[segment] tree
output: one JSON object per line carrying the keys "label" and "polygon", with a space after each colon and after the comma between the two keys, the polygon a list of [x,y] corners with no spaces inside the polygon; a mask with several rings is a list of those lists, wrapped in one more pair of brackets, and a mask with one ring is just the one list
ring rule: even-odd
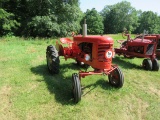
{"label": "tree", "polygon": [[18,14],[17,12],[17,16],[19,16],[19,20],[21,23],[21,27],[19,27],[19,29],[17,33],[20,33],[20,35],[28,36],[32,36],[49,37],[60,34],[59,33],[59,26],[57,23],[57,18],[54,13],[54,7],[52,6],[55,6],[55,0],[20,0],[18,3],[19,7],[17,8]]}
{"label": "tree", "polygon": [[2,4],[9,1],[7,0],[1,0],[0,7],[0,35],[5,35],[9,33],[12,33],[13,35],[13,31],[17,29],[18,27],[19,25],[20,27],[20,23],[17,22],[15,18],[15,15],[13,13],[9,12],[4,9],[3,8],[4,5]]}
{"label": "tree", "polygon": [[[30,31],[29,34],[29,35],[48,36],[66,36],[68,32],[77,31],[77,33],[80,29],[81,28],[80,23],[82,13],[79,7],[79,1],[77,0],[44,0],[40,2],[37,2],[40,0],[32,0],[29,5],[30,5],[30,8],[34,10],[34,12],[30,12],[32,13],[36,12],[35,13],[28,23],[28,30],[24,30],[27,32]],[[37,6],[35,10],[31,7],[34,7]],[[31,33],[33,34],[30,34]]]}
{"label": "tree", "polygon": [[13,30],[16,30],[20,24],[20,23],[17,22],[14,18],[14,14],[6,12],[4,9],[0,9],[0,35],[5,35],[9,33],[12,33],[13,35]]}
{"label": "tree", "polygon": [[60,32],[60,29],[58,23],[57,25],[57,20],[56,16],[52,15],[47,15],[49,16],[37,16],[32,18],[31,23],[30,21],[27,25],[27,30],[24,31],[28,32],[25,34],[29,36],[34,36],[34,37],[38,36],[43,37],[47,37],[58,36]]}
{"label": "tree", "polygon": [[145,30],[146,30],[150,33],[160,33],[160,28],[159,30],[160,26],[160,17],[156,14],[158,13],[154,13],[151,11],[146,11],[144,12],[143,12],[139,18],[139,25],[136,30],[137,33],[141,33]]}
{"label": "tree", "polygon": [[58,23],[60,26],[60,36],[65,36],[69,33],[73,32],[73,31],[78,33],[80,30],[81,29],[80,22],[82,18],[83,14],[79,7],[79,5],[78,0],[67,0],[70,2],[65,3],[67,2],[63,3],[65,2],[56,1],[55,13],[58,17]]}
{"label": "tree", "polygon": [[103,10],[101,12],[102,17],[103,15],[104,21],[105,33],[115,33],[122,32],[124,28],[125,29],[126,29],[131,32],[135,30],[138,24],[137,23],[138,19],[138,15],[136,9],[131,6],[130,2],[124,1],[121,2],[114,5],[109,5],[105,6]]}
{"label": "tree", "polygon": [[86,19],[88,31],[88,34],[103,34],[104,25],[103,24],[103,19],[101,15],[93,8],[94,9],[88,10],[87,10],[85,14],[83,19],[82,19],[81,23],[83,23],[84,19]]}
{"label": "tree", "polygon": [[17,34],[15,35],[36,36],[65,36],[67,32],[75,31],[79,31],[81,27],[80,25],[80,21],[82,16],[82,13],[79,7],[79,0],[13,0],[4,0],[1,3],[2,8],[6,10],[7,13],[11,13],[15,20],[19,22],[20,24],[17,31],[12,31]]}

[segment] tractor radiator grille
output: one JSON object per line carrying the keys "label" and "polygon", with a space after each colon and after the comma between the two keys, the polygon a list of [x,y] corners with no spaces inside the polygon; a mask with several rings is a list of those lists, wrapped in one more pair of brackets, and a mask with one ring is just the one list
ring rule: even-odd
{"label": "tractor radiator grille", "polygon": [[110,48],[110,45],[101,44],[99,45],[98,46],[98,61],[101,62],[107,62],[107,58],[106,60],[105,55],[106,50]]}
{"label": "tractor radiator grille", "polygon": [[152,55],[154,49],[154,45],[153,44],[149,44],[147,48],[146,55]]}

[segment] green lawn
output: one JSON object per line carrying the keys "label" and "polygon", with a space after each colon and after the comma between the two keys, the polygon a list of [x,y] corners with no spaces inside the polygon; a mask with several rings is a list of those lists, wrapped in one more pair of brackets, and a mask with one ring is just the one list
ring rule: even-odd
{"label": "green lawn", "polygon": [[[82,100],[78,104],[74,104],[72,97],[71,86],[71,77],[72,73],[78,73],[78,71],[84,69],[76,66],[75,61],[71,60],[72,59],[65,61],[64,57],[60,57],[60,73],[53,76],[49,74],[47,69],[46,62],[46,47],[51,44],[55,44],[55,39],[28,39],[12,37],[0,38],[0,41],[0,113],[0,119],[5,120],[49,120],[53,119],[58,120],[124,120],[160,120],[160,71],[146,71],[142,69],[141,64],[143,60],[138,58],[132,59],[126,59],[121,56],[117,56],[113,59],[113,63],[118,65],[122,70],[124,75],[124,86],[120,89],[116,89],[112,87],[108,84],[108,76],[90,76],[83,78],[81,84],[86,87],[83,91]],[[116,40],[123,39],[120,34],[118,35],[108,35],[114,38],[115,42],[115,47],[119,46]],[[93,68],[89,68],[90,70]]]}

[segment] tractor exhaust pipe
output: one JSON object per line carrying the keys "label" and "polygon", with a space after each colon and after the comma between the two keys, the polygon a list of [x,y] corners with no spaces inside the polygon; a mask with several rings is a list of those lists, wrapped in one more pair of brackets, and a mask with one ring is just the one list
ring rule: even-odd
{"label": "tractor exhaust pipe", "polygon": [[145,35],[145,29],[143,32],[142,41],[141,39],[142,43]]}
{"label": "tractor exhaust pipe", "polygon": [[148,31],[144,30],[142,38],[142,42],[143,40],[145,35],[148,34]]}
{"label": "tractor exhaust pipe", "polygon": [[86,19],[84,20],[83,29],[83,37],[87,36],[87,28]]}

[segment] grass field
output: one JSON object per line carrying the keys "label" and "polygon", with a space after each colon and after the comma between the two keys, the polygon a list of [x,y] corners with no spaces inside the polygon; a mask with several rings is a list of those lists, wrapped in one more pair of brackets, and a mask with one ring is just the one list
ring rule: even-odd
{"label": "grass field", "polygon": [[[118,64],[122,70],[124,75],[124,86],[120,89],[116,89],[112,87],[108,84],[108,76],[89,76],[83,79],[82,80],[82,85],[86,87],[83,91],[82,99],[80,103],[74,104],[72,97],[71,86],[71,77],[72,73],[78,73],[78,71],[83,69],[75,65],[75,61],[71,60],[65,61],[62,56],[60,59],[61,63],[60,69],[60,73],[53,76],[49,74],[47,69],[46,62],[45,54],[47,46],[55,43],[55,39],[28,39],[12,37],[0,38],[0,119],[3,120],[69,120],[160,120],[160,71],[146,71],[142,69],[141,64],[143,59],[126,59],[120,56],[116,56],[113,60],[113,64]],[[122,39],[120,35],[108,35],[114,38],[115,42],[115,46],[118,47],[117,39]],[[90,70],[93,68],[89,68]]]}

